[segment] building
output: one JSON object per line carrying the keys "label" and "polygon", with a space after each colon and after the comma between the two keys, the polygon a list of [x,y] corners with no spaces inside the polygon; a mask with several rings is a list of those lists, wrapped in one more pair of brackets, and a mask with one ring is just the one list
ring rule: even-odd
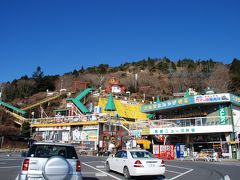
{"label": "building", "polygon": [[151,120],[149,128],[149,135],[160,135],[165,137],[165,143],[175,145],[180,144],[184,144],[186,148],[196,152],[199,152],[204,149],[212,149],[232,158],[240,158],[238,154],[239,152],[240,117],[240,97],[234,95],[229,93],[225,93],[221,94],[194,95],[161,102],[150,104],[146,104],[142,106],[141,111],[145,113],[155,114],[156,120]]}

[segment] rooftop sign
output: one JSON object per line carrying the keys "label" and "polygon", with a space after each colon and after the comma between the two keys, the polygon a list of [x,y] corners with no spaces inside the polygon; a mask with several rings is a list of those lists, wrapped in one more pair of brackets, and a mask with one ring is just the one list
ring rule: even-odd
{"label": "rooftop sign", "polygon": [[231,97],[231,102],[235,104],[240,105],[240,97],[238,96],[234,96],[236,95],[231,94],[230,99]]}
{"label": "rooftop sign", "polygon": [[164,101],[164,102],[150,104],[142,106],[142,112],[148,112],[160,110],[165,109],[173,108],[181,106],[189,105],[194,103],[194,99],[193,96],[189,96],[189,97],[173,99],[173,100]]}
{"label": "rooftop sign", "polygon": [[204,133],[208,133],[225,132],[233,132],[233,128],[232,125],[217,125],[215,126],[200,126],[184,127],[180,127],[162,128],[150,128],[150,134],[152,135],[156,135],[161,134],[159,135],[170,134],[189,134]]}
{"label": "rooftop sign", "polygon": [[194,96],[194,102],[197,103],[205,103],[220,102],[229,102],[230,100],[230,94],[224,93],[226,94],[218,94],[202,95],[198,95]]}
{"label": "rooftop sign", "polygon": [[142,112],[147,113],[151,113],[155,111],[161,110],[174,108],[188,106],[186,105],[201,104],[216,103],[227,102],[231,102],[240,105],[240,97],[227,93],[221,93],[223,94],[218,94],[200,95],[190,96],[182,98],[179,98],[171,100],[161,102],[157,103],[143,105],[141,109]]}

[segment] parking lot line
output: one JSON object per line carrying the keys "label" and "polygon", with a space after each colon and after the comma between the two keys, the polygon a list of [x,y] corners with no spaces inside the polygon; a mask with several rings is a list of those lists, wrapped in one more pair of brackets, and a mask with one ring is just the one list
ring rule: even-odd
{"label": "parking lot line", "polygon": [[181,172],[173,171],[169,170],[165,170],[165,171],[178,174],[181,174]]}
{"label": "parking lot line", "polygon": [[94,163],[98,162],[105,163],[105,161],[89,161],[84,163]]}
{"label": "parking lot line", "polygon": [[182,169],[191,170],[191,168],[188,168],[179,166],[167,165],[166,166]]}
{"label": "parking lot line", "polygon": [[84,164],[86,166],[87,166],[100,172],[104,174],[106,174],[106,175],[118,180],[123,180],[110,174],[103,171],[92,166],[85,163],[81,163]]}
{"label": "parking lot line", "polygon": [[178,178],[188,173],[189,173],[195,169],[191,169],[187,171],[176,176],[168,180],[173,180]]}

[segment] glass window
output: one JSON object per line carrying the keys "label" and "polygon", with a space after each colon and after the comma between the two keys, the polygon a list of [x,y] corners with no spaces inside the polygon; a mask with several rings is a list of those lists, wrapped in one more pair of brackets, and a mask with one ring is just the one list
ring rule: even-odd
{"label": "glass window", "polygon": [[156,158],[153,154],[147,151],[132,151],[131,154],[134,159],[137,158]]}
{"label": "glass window", "polygon": [[117,158],[121,158],[122,151],[120,151],[116,153],[115,156]]}
{"label": "glass window", "polygon": [[123,151],[121,155],[122,158],[127,158],[127,152],[125,151]]}
{"label": "glass window", "polygon": [[30,157],[48,158],[52,157],[53,156],[63,156],[64,158],[71,159],[78,159],[76,152],[74,148],[75,147],[69,146],[53,145],[35,144],[30,148],[30,149],[27,156]]}

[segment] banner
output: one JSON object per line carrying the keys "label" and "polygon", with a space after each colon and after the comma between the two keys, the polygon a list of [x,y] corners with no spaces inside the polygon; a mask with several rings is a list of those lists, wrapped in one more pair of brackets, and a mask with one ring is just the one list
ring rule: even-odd
{"label": "banner", "polygon": [[153,154],[157,157],[161,159],[175,160],[174,159],[174,146],[172,145],[153,145]]}
{"label": "banner", "polygon": [[229,102],[230,100],[230,95],[228,94],[212,94],[210,95],[200,95],[194,96],[194,102],[197,103],[205,103],[220,102]]}
{"label": "banner", "polygon": [[226,115],[227,115],[225,106],[223,105],[219,105],[219,109],[220,123],[221,125],[225,125],[226,123]]}

